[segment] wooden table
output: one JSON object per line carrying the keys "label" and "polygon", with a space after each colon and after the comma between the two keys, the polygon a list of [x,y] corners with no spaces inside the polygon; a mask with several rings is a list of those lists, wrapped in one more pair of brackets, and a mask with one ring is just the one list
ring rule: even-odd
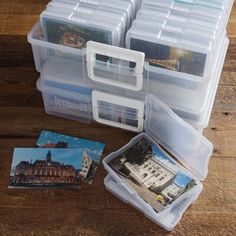
{"label": "wooden table", "polygon": [[39,74],[35,71],[31,48],[26,39],[27,33],[37,20],[40,12],[45,8],[47,0],[0,0],[0,235],[109,235],[205,235],[236,235],[236,93],[236,4],[233,10],[228,27],[228,33],[231,41],[215,103],[210,125],[204,134],[214,143],[214,154],[210,162],[209,175],[204,184],[204,190],[201,196],[195,204],[186,211],[181,222],[171,234],[167,232],[147,219],[140,213],[132,207],[123,203],[104,189],[103,180],[106,174],[101,164],[94,184],[84,187],[81,191],[65,190],[7,190],[13,147],[34,147],[37,137],[42,129],[48,129],[104,142],[107,144],[104,156],[119,148],[129,141],[135,135],[129,132],[96,124],[88,125],[51,116],[45,114],[40,93],[36,89],[35,84]]}

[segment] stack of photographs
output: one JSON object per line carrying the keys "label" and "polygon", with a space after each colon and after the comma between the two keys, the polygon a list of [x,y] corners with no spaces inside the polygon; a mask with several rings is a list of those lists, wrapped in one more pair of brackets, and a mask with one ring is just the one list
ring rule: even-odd
{"label": "stack of photographs", "polygon": [[127,34],[126,41],[127,48],[138,51],[144,52],[146,56],[146,60],[155,72],[155,68],[161,68],[172,71],[179,72],[192,76],[196,76],[204,78],[213,74],[212,68],[217,64],[216,56],[220,50],[219,45],[223,38],[233,1],[232,0],[216,1],[184,1],[169,0],[165,1],[159,0],[144,0],[135,20]]}
{"label": "stack of photographs", "polygon": [[180,220],[183,214],[190,205],[194,203],[199,196],[203,188],[201,181],[207,177],[209,159],[213,151],[213,147],[211,143],[190,126],[177,117],[175,113],[165,106],[162,102],[158,102],[154,96],[149,95],[146,107],[147,111],[144,132],[139,134],[118,150],[112,153],[103,159],[103,164],[108,173],[104,181],[106,188],[125,203],[130,204],[140,211],[149,219],[161,226],[167,230],[173,230]]}
{"label": "stack of photographs", "polygon": [[81,49],[85,48],[88,41],[93,41],[115,46],[124,46],[125,35],[131,24],[141,3],[141,0],[131,0],[127,1],[123,0],[94,0],[90,1],[84,0],[75,0],[71,1],[61,0],[54,0],[48,4],[46,10],[42,12],[40,17],[42,26],[44,30],[44,37],[46,41],[65,46]]}
{"label": "stack of photographs", "polygon": [[9,188],[21,188],[40,189],[45,188],[56,189],[60,188],[67,189],[80,189],[83,184],[91,184],[93,181],[96,174],[105,145],[102,143],[80,138],[70,136],[46,130],[43,130],[40,135],[36,144],[38,148],[15,148],[14,150],[9,181]]}
{"label": "stack of photographs", "polygon": [[[107,189],[112,193],[123,201],[132,205],[144,214],[148,218],[161,226],[167,230],[172,230],[180,220],[184,212],[198,197],[203,189],[200,175],[196,172],[192,173],[187,168],[182,166],[180,159],[176,156],[178,162],[168,153],[171,149],[170,147],[166,150],[146,133],[142,133],[135,137],[126,145],[119,150],[106,157],[103,162],[105,169],[109,172],[104,182]],[[199,165],[194,165],[194,168],[200,172],[204,172],[199,161]]]}

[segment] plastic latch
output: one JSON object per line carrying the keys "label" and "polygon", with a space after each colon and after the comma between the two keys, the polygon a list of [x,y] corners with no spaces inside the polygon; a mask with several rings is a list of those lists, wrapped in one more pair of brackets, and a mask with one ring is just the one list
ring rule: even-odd
{"label": "plastic latch", "polygon": [[[145,54],[144,53],[131,50],[127,49],[90,41],[87,44],[86,49],[87,51],[86,56],[88,76],[91,80],[102,83],[122,88],[137,91],[141,90],[143,87],[143,74],[144,68]],[[135,75],[134,78],[136,81],[134,81],[130,84],[126,82],[113,80],[97,75],[96,76],[94,70],[95,72],[96,55],[101,55],[105,57],[118,59],[121,60],[127,61],[135,64],[134,70],[133,74]]]}
{"label": "plastic latch", "polygon": [[100,123],[128,130],[135,132],[142,132],[144,125],[144,103],[136,100],[113,95],[98,91],[94,90],[92,93],[92,97],[93,115],[94,120]]}

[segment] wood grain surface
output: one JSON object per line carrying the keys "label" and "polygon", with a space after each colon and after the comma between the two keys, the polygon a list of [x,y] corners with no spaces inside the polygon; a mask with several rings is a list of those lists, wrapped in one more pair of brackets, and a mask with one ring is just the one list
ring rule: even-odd
{"label": "wood grain surface", "polygon": [[100,165],[94,185],[84,186],[81,191],[69,190],[8,190],[8,181],[13,149],[15,147],[34,147],[41,129],[48,129],[104,142],[107,144],[104,156],[126,144],[135,134],[122,130],[96,124],[88,125],[47,115],[44,111],[41,95],[36,89],[35,83],[39,76],[35,69],[30,45],[27,42],[27,34],[38,18],[40,13],[46,6],[48,0],[0,0],[0,235],[51,235],[106,235],[110,236],[117,235],[190,235],[194,236],[199,235],[207,236],[212,235],[236,235],[236,94],[236,4],[233,9],[228,27],[228,35],[231,40],[209,127],[203,133],[214,143],[214,154],[210,162],[209,175],[204,183],[204,190],[197,202],[187,210],[180,223],[172,233],[167,232],[147,219],[140,213],[130,206],[125,204],[105,190],[103,182],[106,172]]}

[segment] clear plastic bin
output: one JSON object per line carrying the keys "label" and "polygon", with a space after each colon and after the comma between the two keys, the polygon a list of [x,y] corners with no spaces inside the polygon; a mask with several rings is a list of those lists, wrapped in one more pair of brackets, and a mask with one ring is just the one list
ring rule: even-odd
{"label": "clear plastic bin", "polygon": [[[108,189],[122,200],[132,205],[145,214],[145,216],[163,227],[167,230],[172,230],[180,220],[182,215],[189,205],[193,203],[199,195],[202,190],[202,182],[208,174],[208,165],[211,154],[212,156],[213,147],[211,143],[188,124],[179,117],[164,104],[152,95],[147,95],[145,101],[146,111],[146,115],[144,123],[144,132],[136,136],[127,144],[118,150],[107,156],[103,161],[104,166],[110,176],[105,179],[105,184]],[[163,146],[169,153],[179,161],[184,166],[178,165],[182,168],[194,179],[197,181],[197,186],[192,191],[185,195],[183,195],[169,207],[158,213],[152,209],[152,207],[140,197],[138,193],[110,167],[108,163],[123,153],[142,139],[146,139],[152,143]]]}
{"label": "clear plastic bin", "polygon": [[[156,73],[149,71],[149,64],[144,63],[144,54],[126,49],[118,48],[94,43],[88,44],[87,50],[81,50],[50,43],[43,40],[42,32],[39,22],[31,31],[28,36],[29,41],[32,45],[36,68],[41,74],[41,79],[63,84],[82,87],[132,99],[143,102],[146,95],[150,93],[154,95],[171,107],[176,113],[200,130],[208,123],[211,106],[214,100],[214,92],[210,92],[219,79],[228,43],[228,39],[224,36],[219,52],[217,64],[212,70],[216,72],[211,82],[201,81],[191,78],[183,78],[172,71],[167,72],[160,68]],[[96,60],[96,54],[103,55],[113,59],[106,62]],[[47,86],[46,91],[44,85],[38,88],[44,93],[54,91],[53,87]],[[131,66],[131,62],[136,64],[135,68]],[[70,91],[65,93],[69,95]]]}
{"label": "clear plastic bin", "polygon": [[144,1],[142,7],[126,36],[126,44],[129,49],[144,52],[146,55],[146,61],[150,62],[150,71],[158,72],[158,67],[163,67],[166,71],[171,70],[176,74],[180,73],[182,78],[187,77],[202,80],[210,80],[213,78],[212,69],[217,62],[218,54],[222,39],[222,34],[224,34],[230,13],[233,4],[232,0],[223,1],[221,8],[211,7],[208,5],[212,3],[220,3],[205,1],[189,3],[171,0],[163,1]]}

